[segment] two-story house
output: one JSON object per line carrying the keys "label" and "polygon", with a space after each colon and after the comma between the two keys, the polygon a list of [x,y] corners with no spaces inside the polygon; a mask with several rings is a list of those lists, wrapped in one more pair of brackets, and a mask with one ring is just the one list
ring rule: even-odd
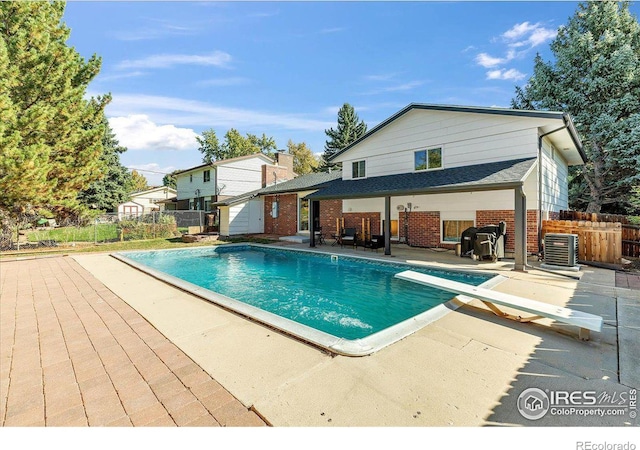
{"label": "two-story house", "polygon": [[429,247],[437,246],[448,247],[459,240],[461,232],[469,226],[478,227],[503,221],[507,223],[507,249],[515,250],[516,268],[525,268],[527,252],[537,252],[540,247],[541,219],[556,217],[559,211],[568,208],[568,166],[585,164],[586,157],[572,120],[567,113],[548,111],[529,111],[487,107],[471,107],[424,104],[410,104],[372,129],[359,139],[333,156],[330,161],[343,164],[342,178],[305,197],[310,201],[313,216],[323,217],[322,201],[342,200],[342,214],[376,219],[377,232],[385,232],[386,241],[385,253],[390,254],[390,239],[406,240],[411,245]]}
{"label": "two-story house", "polygon": [[200,210],[208,212],[212,211],[212,204],[222,199],[236,196],[260,188],[262,181],[262,166],[275,164],[272,159],[263,154],[257,154],[218,161],[208,164],[204,164],[181,171],[176,173],[177,205],[177,210]]}

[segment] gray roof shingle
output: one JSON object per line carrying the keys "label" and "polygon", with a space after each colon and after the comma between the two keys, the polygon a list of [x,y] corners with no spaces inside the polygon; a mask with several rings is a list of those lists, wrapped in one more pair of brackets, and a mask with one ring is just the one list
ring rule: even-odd
{"label": "gray roof shingle", "polygon": [[305,197],[314,200],[344,198],[369,198],[376,197],[464,191],[507,189],[521,185],[525,177],[536,162],[536,158],[531,158],[489,163],[438,170],[382,176],[351,180],[344,180],[340,179],[329,183],[318,191]]}
{"label": "gray roof shingle", "polygon": [[342,172],[339,170],[328,173],[321,172],[302,175],[290,180],[279,183],[275,185],[269,186],[218,202],[213,204],[217,206],[229,206],[247,201],[257,196],[262,195],[295,192],[311,190],[320,188],[325,185],[342,177]]}

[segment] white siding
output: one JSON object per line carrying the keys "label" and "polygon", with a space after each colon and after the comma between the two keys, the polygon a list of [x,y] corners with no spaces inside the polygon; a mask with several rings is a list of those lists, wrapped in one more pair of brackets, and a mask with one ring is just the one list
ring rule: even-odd
{"label": "white siding", "polygon": [[247,234],[249,229],[249,206],[248,202],[229,207],[229,230],[228,235]]}
{"label": "white siding", "polygon": [[443,147],[443,168],[447,168],[537,156],[537,145],[538,127],[548,124],[549,119],[537,119],[500,115],[417,110],[412,110],[389,124],[337,158],[335,162],[343,162],[343,179],[351,179],[351,165],[352,161],[366,160],[366,177],[414,172],[414,151],[436,147]]}
{"label": "white siding", "polygon": [[542,166],[543,170],[542,175],[542,211],[555,212],[568,209],[568,165],[562,156],[560,151],[553,149],[551,144],[544,138],[542,149]]}
{"label": "white siding", "polygon": [[[216,167],[207,167],[187,173],[176,176],[177,196],[178,200],[188,199],[196,197],[195,193],[198,189],[200,192],[200,197],[210,197],[216,195]],[[204,170],[210,170],[211,177],[209,182],[204,182]],[[191,174],[193,177],[193,182],[190,181]]]}
{"label": "white siding", "polygon": [[218,166],[218,186],[220,190],[219,195],[227,197],[239,195],[258,189],[262,188],[262,166],[269,163],[262,158],[255,157],[224,164]]}

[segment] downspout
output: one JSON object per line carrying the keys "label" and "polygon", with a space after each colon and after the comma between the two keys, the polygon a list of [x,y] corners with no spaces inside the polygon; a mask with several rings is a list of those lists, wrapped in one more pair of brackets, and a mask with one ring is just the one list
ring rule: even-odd
{"label": "downspout", "polygon": [[543,178],[542,171],[542,146],[543,138],[557,132],[568,128],[568,125],[565,120],[565,125],[563,126],[538,136],[538,162],[537,160],[538,168],[538,200],[537,223],[538,254],[540,255],[542,252],[542,185]]}

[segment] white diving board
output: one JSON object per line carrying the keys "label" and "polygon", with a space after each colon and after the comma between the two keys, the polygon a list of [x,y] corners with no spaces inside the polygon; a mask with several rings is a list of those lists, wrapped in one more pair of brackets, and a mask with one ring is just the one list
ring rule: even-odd
{"label": "white diving board", "polygon": [[[543,318],[548,318],[578,327],[580,340],[589,340],[589,331],[602,331],[603,317],[549,304],[525,298],[499,292],[442,278],[408,270],[394,275],[397,278],[458,294],[462,294],[480,300],[492,310],[496,315],[523,322],[527,322]],[[509,307],[534,315],[530,317],[515,316],[501,311],[496,305]]]}

